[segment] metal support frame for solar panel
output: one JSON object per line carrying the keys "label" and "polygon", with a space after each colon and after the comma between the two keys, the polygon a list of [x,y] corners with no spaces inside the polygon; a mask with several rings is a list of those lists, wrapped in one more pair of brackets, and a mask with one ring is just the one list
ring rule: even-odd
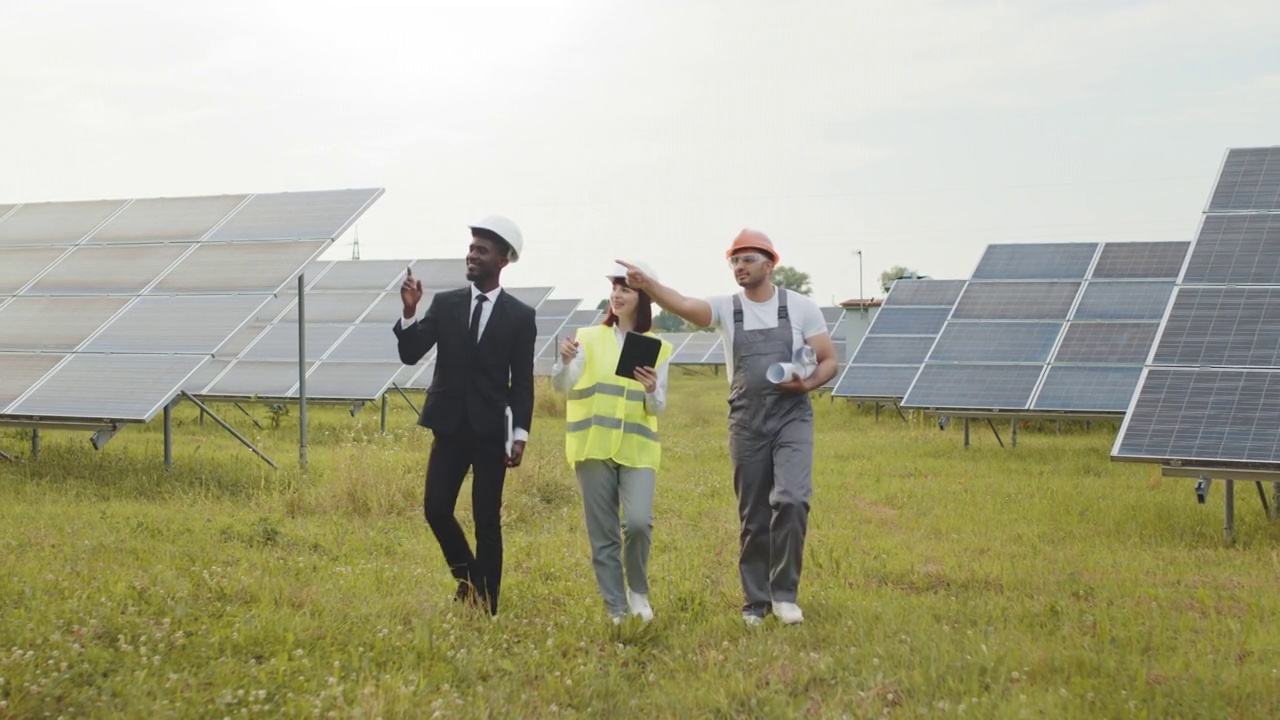
{"label": "metal support frame for solar panel", "polygon": [[[1254,481],[1267,516],[1277,520],[1280,501],[1280,414],[1274,409],[1280,405],[1280,277],[1280,146],[1229,149],[1224,155],[1192,245],[1110,455],[1113,461],[1159,463],[1164,476],[1197,478],[1196,499],[1203,504],[1212,479],[1225,479],[1224,538],[1229,542],[1234,536],[1234,480]],[[1262,482],[1273,482],[1273,499],[1269,506]]]}
{"label": "metal support frame for solar panel", "polygon": [[[1189,242],[1162,242],[991,244],[962,292],[900,406],[966,419],[966,448],[969,418],[985,419],[1002,446],[994,419],[1010,419],[1014,447],[1019,419],[1112,419],[1121,417],[1138,380],[1140,364],[1172,290],[1172,282],[1185,259]],[[1112,310],[1106,301],[1125,296],[1125,303]],[[955,399],[945,397],[949,387],[962,387]],[[985,382],[987,403],[976,401]]]}
{"label": "metal support frame for solar panel", "polygon": [[[0,366],[6,365],[0,398],[0,425],[95,430],[94,446],[100,448],[125,425],[148,422],[164,410],[167,466],[171,463],[171,409],[187,379],[292,277],[337,238],[384,193],[376,189],[19,204],[0,214],[0,311],[26,306],[51,318],[53,347],[26,347],[17,322],[5,325],[0,338]],[[138,383],[102,383],[101,373],[114,367],[134,373]],[[37,365],[24,379],[11,372],[25,358]],[[14,267],[29,269],[25,278],[16,278]],[[92,317],[104,307],[111,310],[109,317]]]}

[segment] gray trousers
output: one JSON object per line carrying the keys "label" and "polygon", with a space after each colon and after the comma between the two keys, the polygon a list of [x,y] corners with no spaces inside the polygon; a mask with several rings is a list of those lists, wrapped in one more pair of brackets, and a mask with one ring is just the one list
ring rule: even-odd
{"label": "gray trousers", "polygon": [[741,521],[739,569],[745,600],[743,611],[763,616],[771,602],[793,602],[797,600],[811,495],[814,445],[812,418],[801,415],[784,423],[771,434],[739,428],[730,437],[730,449],[734,467],[734,483]]}
{"label": "gray trousers", "polygon": [[638,594],[648,594],[647,567],[650,549],[656,474],[652,468],[634,468],[621,466],[612,461],[586,460],[576,464],[575,471],[582,494],[585,520],[599,592],[610,615],[625,615],[629,609],[626,592],[627,588]]}

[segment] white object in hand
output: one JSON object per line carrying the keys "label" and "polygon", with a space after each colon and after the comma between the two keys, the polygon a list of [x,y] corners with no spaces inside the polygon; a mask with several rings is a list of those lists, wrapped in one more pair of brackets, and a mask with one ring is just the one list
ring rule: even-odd
{"label": "white object in hand", "polygon": [[804,380],[811,376],[816,369],[817,360],[816,354],[810,346],[805,345],[797,350],[791,363],[774,363],[767,369],[766,377],[771,383],[778,384],[794,379]]}
{"label": "white object in hand", "polygon": [[766,376],[769,381],[775,384],[779,384],[787,381],[793,378],[800,379],[807,379],[815,370],[817,366],[810,366],[800,365],[793,363],[774,363],[767,369]]}
{"label": "white object in hand", "polygon": [[510,457],[513,449],[513,414],[509,405],[505,410],[506,431],[505,438],[505,449],[507,457]]}

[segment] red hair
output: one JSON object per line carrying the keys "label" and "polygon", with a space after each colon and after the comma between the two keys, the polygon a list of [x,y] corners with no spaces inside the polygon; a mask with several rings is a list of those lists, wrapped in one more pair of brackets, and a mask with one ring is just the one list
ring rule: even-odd
{"label": "red hair", "polygon": [[[651,299],[644,290],[635,290],[638,296],[634,331],[640,333],[650,332],[653,319],[652,313]],[[618,319],[609,303],[603,324],[607,326],[617,325]],[[625,280],[621,278],[614,278],[613,285],[625,285]]]}

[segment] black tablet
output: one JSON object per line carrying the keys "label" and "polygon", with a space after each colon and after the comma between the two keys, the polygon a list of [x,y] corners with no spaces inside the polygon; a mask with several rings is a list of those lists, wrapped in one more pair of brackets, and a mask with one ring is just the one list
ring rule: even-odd
{"label": "black tablet", "polygon": [[661,340],[655,337],[643,335],[635,332],[628,332],[625,337],[618,364],[615,371],[615,375],[629,379],[635,379],[634,372],[637,367],[656,367],[661,348]]}

